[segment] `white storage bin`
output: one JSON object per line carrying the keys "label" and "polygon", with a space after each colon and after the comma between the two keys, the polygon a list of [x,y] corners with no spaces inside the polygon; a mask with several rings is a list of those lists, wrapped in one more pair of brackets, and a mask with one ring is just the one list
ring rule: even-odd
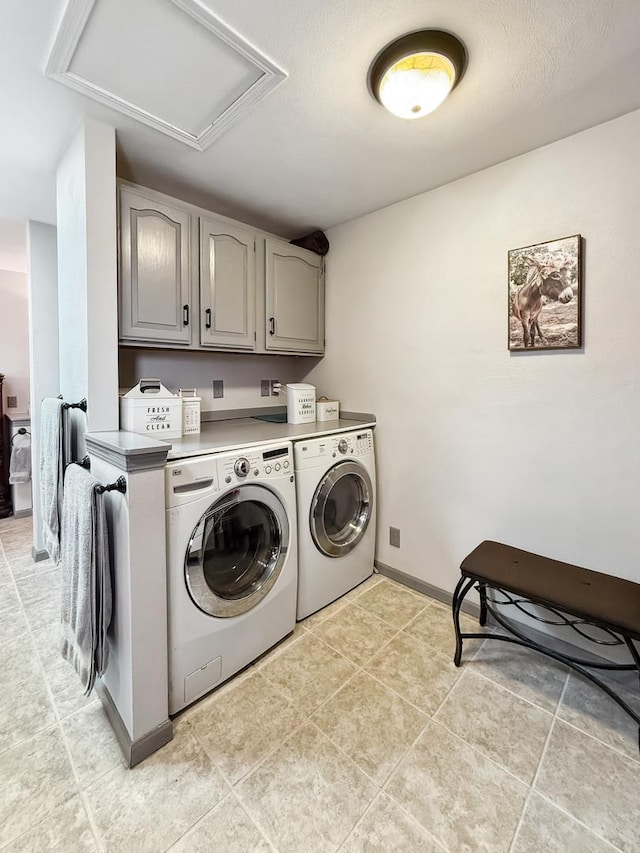
{"label": "white storage bin", "polygon": [[321,422],[338,420],[340,407],[339,401],[335,400],[330,400],[325,397],[321,397],[316,403],[316,417],[317,421]]}
{"label": "white storage bin", "polygon": [[178,438],[182,436],[183,402],[182,398],[173,394],[157,379],[141,379],[138,384],[120,399],[121,429],[159,439]]}
{"label": "white storage bin", "polygon": [[197,394],[197,389],[184,389],[180,388],[178,392],[183,402],[183,406],[182,429],[183,435],[199,434],[201,430],[201,399]]}
{"label": "white storage bin", "polygon": [[298,424],[315,422],[316,416],[315,386],[305,383],[287,384],[287,421],[291,424]]}

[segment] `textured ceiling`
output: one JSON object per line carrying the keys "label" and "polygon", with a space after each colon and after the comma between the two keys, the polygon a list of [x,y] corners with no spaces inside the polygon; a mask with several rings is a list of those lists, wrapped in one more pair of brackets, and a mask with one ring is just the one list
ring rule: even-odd
{"label": "textured ceiling", "polygon": [[[4,130],[0,137],[0,217],[55,220],[55,166],[83,112],[118,127],[119,172],[125,176],[292,237],[314,227],[326,228],[442,184],[640,107],[640,16],[638,0],[331,0],[202,0],[210,8],[289,73],[289,79],[203,153],[193,150],[44,77],[41,72],[64,4],[55,0],[3,0],[3,25],[0,32],[0,113]],[[422,26],[455,31],[467,44],[470,65],[462,83],[439,110],[422,120],[406,123],[387,114],[367,93],[366,74],[371,58],[390,40]],[[150,38],[157,22],[148,20]]]}

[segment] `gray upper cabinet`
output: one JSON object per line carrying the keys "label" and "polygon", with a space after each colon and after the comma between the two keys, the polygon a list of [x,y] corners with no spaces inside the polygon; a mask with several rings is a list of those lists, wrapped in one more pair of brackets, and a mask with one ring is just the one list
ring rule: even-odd
{"label": "gray upper cabinet", "polygon": [[200,345],[205,347],[251,351],[255,350],[255,235],[253,231],[242,229],[211,218],[201,217],[200,222]]}
{"label": "gray upper cabinet", "polygon": [[320,256],[246,225],[154,191],[125,182],[119,182],[119,294],[120,340],[122,344],[176,349],[309,355],[324,355],[324,261]]}
{"label": "gray upper cabinet", "polygon": [[313,353],[324,354],[324,275],[322,258],[314,253],[277,239],[267,238],[265,247],[266,277],[266,314],[265,347],[267,351]]}
{"label": "gray upper cabinet", "polygon": [[120,339],[126,341],[148,341],[162,343],[190,345],[191,340],[191,215],[187,210],[159,203],[127,188],[120,189]]}

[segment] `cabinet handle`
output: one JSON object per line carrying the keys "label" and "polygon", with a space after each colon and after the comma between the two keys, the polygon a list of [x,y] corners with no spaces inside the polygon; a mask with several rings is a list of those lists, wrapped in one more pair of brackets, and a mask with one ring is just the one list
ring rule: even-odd
{"label": "cabinet handle", "polygon": [[183,305],[183,325],[188,327],[189,323],[189,306],[190,305],[187,304]]}
{"label": "cabinet handle", "polygon": [[205,309],[205,327],[206,329],[210,329],[212,324],[212,312],[210,308]]}
{"label": "cabinet handle", "polygon": [[275,316],[274,318],[273,316],[269,318],[269,323],[270,327],[269,334],[273,336],[274,334],[275,336]]}

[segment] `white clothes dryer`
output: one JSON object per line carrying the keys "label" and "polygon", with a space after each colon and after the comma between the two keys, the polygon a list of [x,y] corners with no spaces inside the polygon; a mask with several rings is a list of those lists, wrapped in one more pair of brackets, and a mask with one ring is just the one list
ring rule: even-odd
{"label": "white clothes dryer", "polygon": [[166,509],[168,594],[169,713],[175,714],[255,660],[294,629],[296,613],[297,563],[296,502],[292,446],[288,441],[234,452],[203,456],[169,463],[166,468]]}
{"label": "white clothes dryer", "polygon": [[294,453],[297,489],[298,523],[298,583],[297,620],[303,619],[348,592],[372,574],[375,550],[375,523],[376,501],[374,443],[371,429],[337,434],[294,443]]}

